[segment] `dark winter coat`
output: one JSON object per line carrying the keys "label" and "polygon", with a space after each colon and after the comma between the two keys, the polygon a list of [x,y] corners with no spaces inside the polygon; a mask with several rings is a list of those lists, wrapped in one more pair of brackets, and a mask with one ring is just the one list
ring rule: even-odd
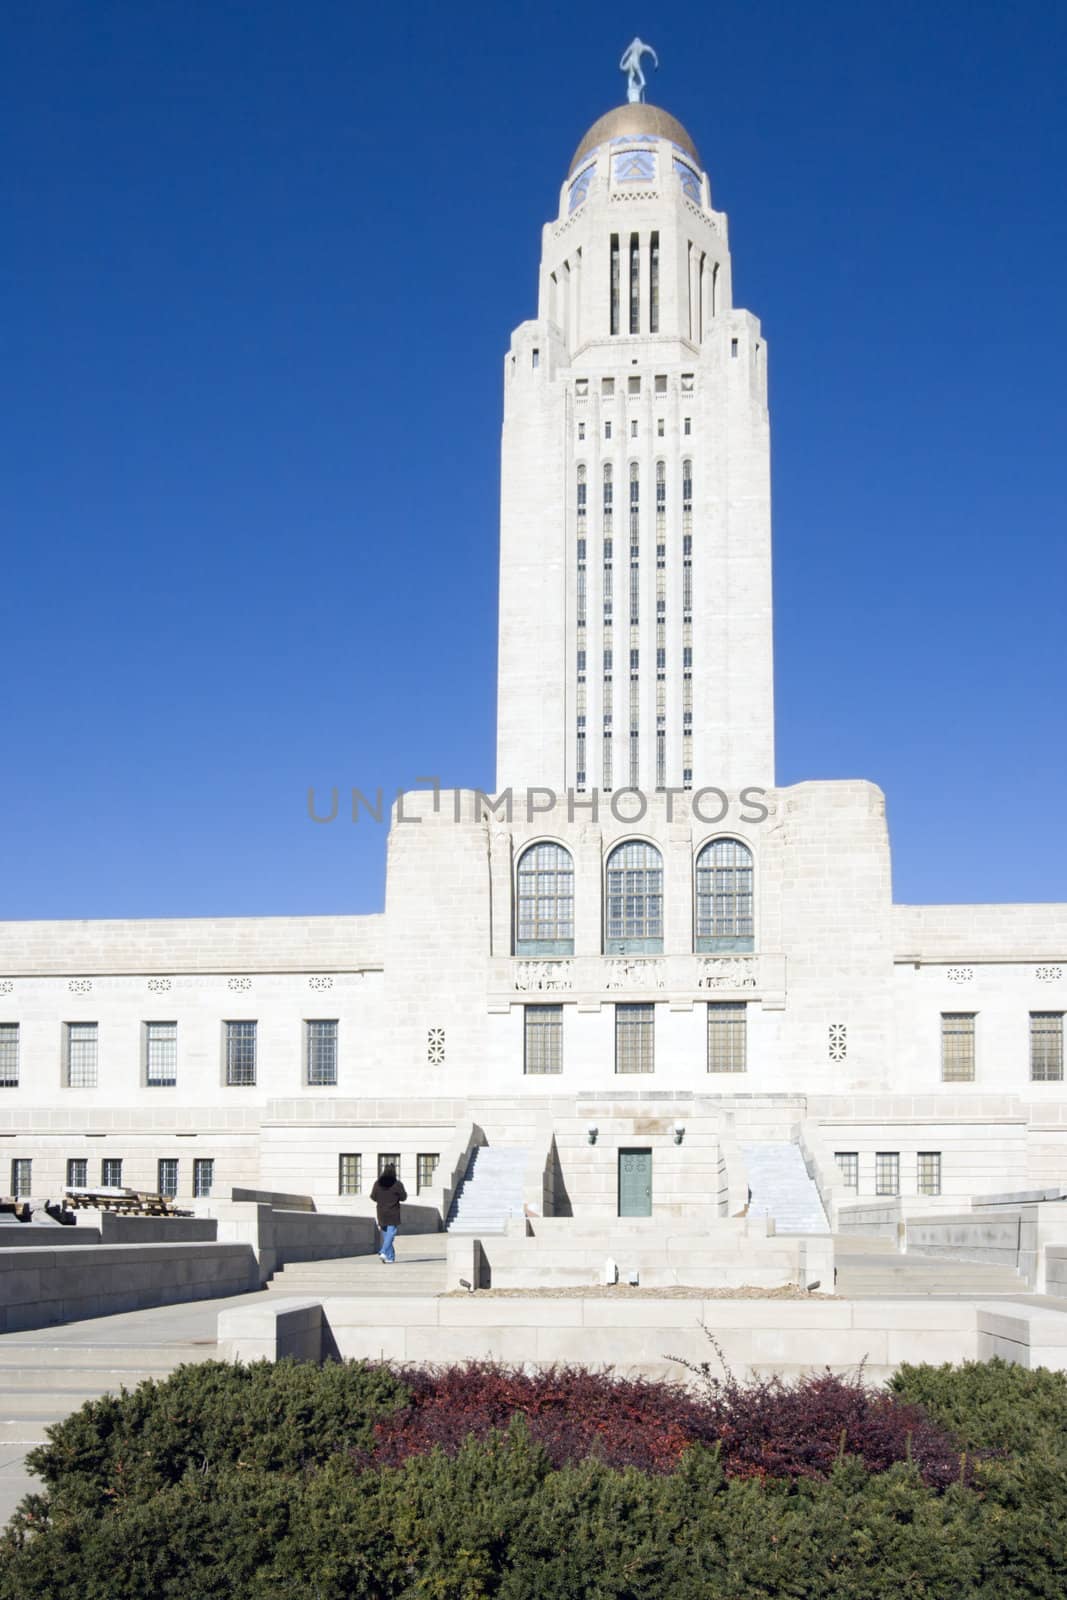
{"label": "dark winter coat", "polygon": [[390,1226],[399,1227],[401,1223],[400,1203],[407,1200],[407,1192],[398,1178],[390,1187],[386,1188],[376,1181],[371,1191],[370,1198],[376,1203],[378,1225],[383,1228]]}

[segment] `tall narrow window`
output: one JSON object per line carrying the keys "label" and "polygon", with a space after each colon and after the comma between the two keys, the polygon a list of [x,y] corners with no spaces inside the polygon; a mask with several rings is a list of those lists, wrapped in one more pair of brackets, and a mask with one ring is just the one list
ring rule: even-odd
{"label": "tall narrow window", "polygon": [[341,1153],[338,1158],[338,1194],[342,1196],[360,1195],[362,1187],[362,1159],[359,1153]]}
{"label": "tall narrow window", "polygon": [[28,1158],[16,1158],[11,1161],[11,1194],[15,1200],[30,1198],[32,1191],[32,1160]]}
{"label": "tall narrow window", "polygon": [[696,947],[698,951],[734,950],[741,951],[752,950],[754,946],[753,860],[751,852],[743,842],[731,838],[713,840],[700,851],[696,865]]}
{"label": "tall narrow window", "polygon": [[1030,1016],[1030,1075],[1032,1081],[1062,1081],[1064,1076],[1064,1018],[1062,1013],[1032,1012]]}
{"label": "tall narrow window", "polygon": [[254,1086],[256,1082],[256,1021],[236,1021],[224,1022],[226,1081],[227,1086]]}
{"label": "tall narrow window", "polygon": [[659,285],[660,251],[658,232],[652,232],[650,238],[649,263],[649,331],[654,334],[659,332]]}
{"label": "tall narrow window", "polygon": [[960,1082],[973,1081],[975,1077],[975,1030],[976,1014],[958,1013],[943,1013],[941,1019],[942,1059],[942,1080],[948,1082]]}
{"label": "tall narrow window", "polygon": [[2,1023],[0,1027],[0,1087],[17,1087],[19,1082],[19,1025],[15,1023]]}
{"label": "tall narrow window", "polygon": [[608,953],[635,954],[661,952],[663,939],[663,867],[661,854],[656,847],[644,841],[632,840],[616,846],[608,857],[606,873],[606,948]]}
{"label": "tall narrow window", "polygon": [[620,330],[620,259],[619,236],[612,233],[610,241],[610,334],[617,335]]}
{"label": "tall narrow window", "polygon": [[711,1002],[708,1006],[707,1071],[712,1072],[745,1072],[747,1063],[746,1035],[747,1008],[745,1004]]}
{"label": "tall narrow window", "polygon": [[630,237],[630,262],[629,266],[630,286],[630,305],[629,328],[631,335],[640,333],[640,262],[639,235],[633,232]]}
{"label": "tall narrow window", "polygon": [[436,1171],[439,1165],[440,1159],[439,1153],[419,1153],[417,1157],[416,1182],[417,1193],[434,1185]]}
{"label": "tall narrow window", "polygon": [[516,879],[516,921],[515,950],[517,955],[568,955],[574,952],[574,871],[573,858],[565,847],[553,841],[545,841],[529,846],[519,858]]}
{"label": "tall narrow window", "polygon": [[86,1158],[69,1158],[66,1164],[66,1188],[71,1189],[78,1189],[88,1187],[88,1162]]}
{"label": "tall narrow window", "polygon": [[917,1192],[922,1195],[940,1195],[942,1182],[941,1173],[941,1152],[927,1152],[917,1153]]}
{"label": "tall narrow window", "polygon": [[177,1196],[179,1188],[179,1164],[177,1158],[160,1158],[157,1163],[157,1191],[160,1196],[171,1200]]}
{"label": "tall narrow window", "polygon": [[151,1087],[171,1087],[177,1084],[177,1022],[148,1022],[144,1024],[145,1036],[145,1083]]}
{"label": "tall narrow window", "polygon": [[193,1165],[193,1198],[206,1198],[211,1196],[214,1182],[214,1158],[195,1158]]}
{"label": "tall narrow window", "polygon": [[583,790],[586,783],[586,713],[584,679],[586,652],[587,596],[588,485],[586,464],[578,464],[577,470],[576,609],[576,638],[579,688],[576,700],[575,752],[576,756],[576,788]]}
{"label": "tall narrow window", "polygon": [[122,1158],[102,1158],[101,1165],[101,1185],[105,1188],[123,1188],[123,1165]]}
{"label": "tall narrow window", "polygon": [[693,531],[693,462],[687,459],[682,462],[682,600],[683,667],[682,744],[683,788],[691,788],[693,776],[692,600],[693,596],[692,565]]}
{"label": "tall narrow window", "polygon": [[877,1152],[875,1170],[875,1193],[880,1196],[897,1196],[900,1190],[899,1173],[899,1152]]}
{"label": "tall narrow window", "polygon": [[93,1022],[67,1024],[67,1086],[74,1088],[96,1088],[98,1079],[98,1024]]}
{"label": "tall narrow window", "polygon": [[655,1006],[650,1004],[620,1004],[615,1007],[616,1031],[616,1050],[615,1069],[617,1074],[634,1074],[654,1072],[654,1030]]}
{"label": "tall narrow window", "polygon": [[305,1022],[306,1079],[308,1086],[336,1086],[338,1081],[338,1019],[312,1019]]}
{"label": "tall narrow window", "polygon": [[524,1009],[524,1072],[529,1075],[556,1074],[562,1072],[562,1028],[563,1014],[561,1005],[526,1005]]}
{"label": "tall narrow window", "polygon": [[835,1152],[835,1159],[841,1182],[843,1186],[854,1191],[858,1191],[858,1167],[859,1161],[858,1152]]}

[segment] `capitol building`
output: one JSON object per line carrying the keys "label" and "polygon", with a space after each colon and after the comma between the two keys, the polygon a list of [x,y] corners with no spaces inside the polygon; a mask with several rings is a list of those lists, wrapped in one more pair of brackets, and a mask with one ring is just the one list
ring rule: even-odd
{"label": "capitol building", "polygon": [[395,1161],[411,1198],[447,1222],[481,1151],[479,1221],[488,1228],[511,1215],[711,1219],[751,1206],[798,1230],[834,1229],[848,1209],[899,1201],[911,1212],[961,1212],[976,1195],[1056,1189],[1067,1174],[1064,1014],[1067,1010],[1067,905],[897,905],[883,793],[864,779],[775,785],[768,347],[756,315],[737,304],[728,228],[694,138],[668,111],[634,100],[595,120],[562,172],[558,213],[543,226],[537,310],[516,328],[504,358],[496,791],[417,789],[393,808],[384,909],[375,915],[0,923],[0,1191],[44,1200],[71,1188],[122,1187],[169,1195],[193,1210],[240,1190],[311,1196],[319,1210],[361,1212],[380,1166]]}

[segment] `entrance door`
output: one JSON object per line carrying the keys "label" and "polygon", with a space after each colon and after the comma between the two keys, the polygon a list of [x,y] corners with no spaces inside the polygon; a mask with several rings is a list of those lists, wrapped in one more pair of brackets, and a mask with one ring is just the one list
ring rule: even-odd
{"label": "entrance door", "polygon": [[652,1215],[652,1149],[640,1149],[620,1149],[618,1156],[618,1216],[623,1217],[643,1217]]}

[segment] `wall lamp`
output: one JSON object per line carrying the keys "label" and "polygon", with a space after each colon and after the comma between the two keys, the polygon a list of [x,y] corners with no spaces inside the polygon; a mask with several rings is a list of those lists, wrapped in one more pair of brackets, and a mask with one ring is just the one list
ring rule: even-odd
{"label": "wall lamp", "polygon": [[595,1145],[597,1141],[599,1131],[597,1125],[589,1125],[587,1130],[588,1144]]}
{"label": "wall lamp", "polygon": [[685,1126],[679,1122],[674,1125],[674,1142],[677,1146],[682,1144],[685,1131]]}

